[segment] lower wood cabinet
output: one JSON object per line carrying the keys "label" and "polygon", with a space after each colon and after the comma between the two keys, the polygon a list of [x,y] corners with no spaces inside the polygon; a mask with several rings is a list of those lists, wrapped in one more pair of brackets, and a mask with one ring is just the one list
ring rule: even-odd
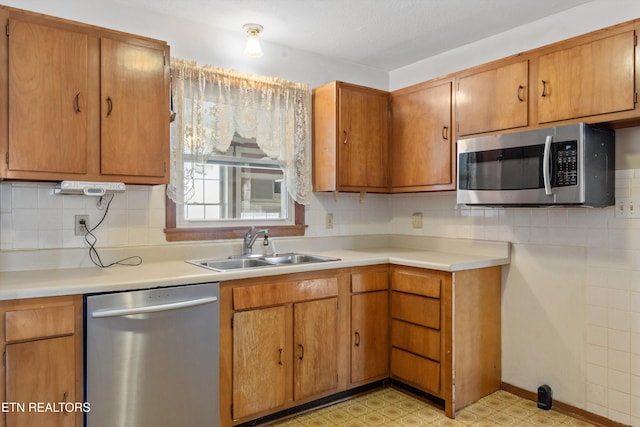
{"label": "lower wood cabinet", "polygon": [[[223,305],[221,316],[231,315],[231,327],[228,335],[221,329],[221,346],[230,341],[232,349],[230,362],[225,366],[224,348],[221,349],[221,371],[232,368],[231,388],[225,385],[225,378],[229,377],[222,373],[221,394],[231,393],[231,417],[225,416],[224,402],[221,407],[222,425],[243,422],[334,393],[338,392],[339,331],[338,279],[334,272],[277,277],[273,279],[250,279],[226,283],[232,286],[228,293],[232,300],[232,306]],[[222,302],[225,294],[223,289],[221,297]]]}
{"label": "lower wood cabinet", "polygon": [[389,373],[389,319],[388,266],[368,267],[356,270],[351,275],[351,348],[350,371],[350,384],[355,386],[381,379],[387,378]]}
{"label": "lower wood cabinet", "polygon": [[[68,409],[83,401],[82,362],[82,296],[14,300],[0,302],[0,311],[4,317],[0,329],[4,348],[5,362],[3,373],[4,387],[3,401],[26,405],[24,409],[17,407],[7,412],[1,420],[0,425],[8,427],[62,427],[83,426],[82,412]],[[30,410],[30,404],[51,404],[52,411]],[[66,401],[74,405],[63,405]]]}
{"label": "lower wood cabinet", "polygon": [[220,426],[227,427],[254,421],[297,406],[347,390],[389,378],[423,391],[444,401],[446,415],[453,418],[456,411],[499,389],[501,377],[501,267],[449,272],[393,265],[375,265],[221,282],[220,377]]}
{"label": "lower wood cabinet", "polygon": [[392,266],[390,271],[391,287],[391,377],[443,400],[447,417],[453,418],[456,411],[499,389],[501,385],[501,267],[495,267],[453,272],[436,271],[410,267]]}

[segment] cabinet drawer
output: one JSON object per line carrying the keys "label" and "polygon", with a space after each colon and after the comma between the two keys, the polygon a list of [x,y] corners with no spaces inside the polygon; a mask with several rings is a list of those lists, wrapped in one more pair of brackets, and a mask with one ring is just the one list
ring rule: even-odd
{"label": "cabinet drawer", "polygon": [[393,319],[392,322],[392,346],[397,347],[416,354],[432,359],[436,361],[440,361],[440,331]]}
{"label": "cabinet drawer", "polygon": [[440,363],[424,358],[418,356],[399,349],[393,348],[391,355],[392,360],[391,365],[392,376],[420,389],[438,394],[440,391]]}
{"label": "cabinet drawer", "polygon": [[435,329],[440,329],[440,299],[428,298],[400,292],[392,292],[391,300],[392,312],[392,318],[402,320],[424,326]]}
{"label": "cabinet drawer", "polygon": [[406,269],[393,269],[392,274],[392,289],[400,291],[424,296],[434,298],[440,298],[441,287],[443,278],[445,273],[432,272],[423,270],[422,271]]}
{"label": "cabinet drawer", "polygon": [[387,290],[389,281],[388,272],[386,269],[382,271],[371,271],[359,273],[353,273],[351,276],[351,292],[355,293],[364,292]]}
{"label": "cabinet drawer", "polygon": [[66,305],[64,306],[58,306],[23,310],[7,311],[5,314],[5,338],[6,342],[30,340],[55,336],[70,335],[75,333],[74,305]]}
{"label": "cabinet drawer", "polygon": [[336,296],[338,295],[338,285],[337,278],[328,278],[266,284],[261,284],[235,288],[233,290],[233,306],[234,310],[240,310],[266,306],[284,304],[307,300],[318,299]]}

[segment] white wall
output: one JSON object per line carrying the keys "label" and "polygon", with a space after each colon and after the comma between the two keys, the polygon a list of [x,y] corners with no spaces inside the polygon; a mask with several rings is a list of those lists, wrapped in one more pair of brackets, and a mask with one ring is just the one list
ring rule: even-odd
{"label": "white wall", "polygon": [[394,90],[424,81],[512,55],[562,40],[640,17],[640,3],[636,0],[594,0],[594,1],[537,21],[461,47],[390,72],[390,81],[389,90]]}
{"label": "white wall", "polygon": [[[514,241],[512,264],[505,270],[503,293],[503,381],[533,391],[542,383],[551,384],[556,399],[626,424],[640,425],[640,266],[640,220],[615,218],[613,209],[469,209],[456,205],[453,193],[406,195],[368,195],[361,201],[359,195],[317,194],[306,212],[309,236],[339,236],[390,233]],[[264,43],[265,56],[257,62],[241,57],[241,35],[218,32],[195,23],[169,21],[163,17],[136,13],[123,7],[116,10],[106,8],[97,0],[73,1],[11,0],[5,4],[166,40],[171,44],[173,55],[219,66],[306,82],[313,86],[338,79],[384,89],[394,89],[640,16],[640,2],[633,0],[599,0],[532,24],[386,74],[363,67],[335,62],[303,52]],[[58,249],[85,245],[71,232],[74,213],[90,213],[93,222],[102,215],[89,198],[53,195],[51,184],[0,183],[0,249],[6,253],[25,249]],[[163,186],[157,187],[134,187],[114,200],[113,210],[99,235],[101,245],[128,248],[144,245],[165,245],[162,232],[164,220]],[[640,198],[640,128],[618,131],[617,195]],[[424,229],[411,229],[411,213],[423,212]],[[334,229],[324,228],[325,213],[334,213]]]}

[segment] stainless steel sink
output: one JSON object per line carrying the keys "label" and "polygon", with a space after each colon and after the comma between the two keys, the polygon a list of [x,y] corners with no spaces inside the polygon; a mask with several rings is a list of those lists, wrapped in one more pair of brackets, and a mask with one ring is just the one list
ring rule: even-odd
{"label": "stainless steel sink", "polygon": [[264,259],[275,264],[282,265],[294,264],[311,263],[331,261],[338,260],[335,258],[313,255],[311,255],[300,253],[286,253],[284,254],[280,254],[269,256],[264,257]]}
{"label": "stainless steel sink", "polygon": [[298,253],[286,253],[267,256],[258,256],[254,255],[240,256],[233,256],[223,259],[199,260],[187,261],[187,262],[206,268],[217,271],[222,271],[239,270],[257,268],[274,267],[287,265],[313,263],[332,261],[340,260],[336,258]]}

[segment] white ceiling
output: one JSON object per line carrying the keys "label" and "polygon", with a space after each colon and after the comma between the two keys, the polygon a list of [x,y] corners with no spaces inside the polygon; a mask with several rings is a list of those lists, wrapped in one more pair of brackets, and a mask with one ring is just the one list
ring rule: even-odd
{"label": "white ceiling", "polygon": [[311,52],[333,58],[389,71],[394,70],[440,53],[552,15],[594,0],[114,0],[130,7],[153,11],[202,23],[243,35],[242,24],[257,23],[265,27],[260,39],[274,44]]}

